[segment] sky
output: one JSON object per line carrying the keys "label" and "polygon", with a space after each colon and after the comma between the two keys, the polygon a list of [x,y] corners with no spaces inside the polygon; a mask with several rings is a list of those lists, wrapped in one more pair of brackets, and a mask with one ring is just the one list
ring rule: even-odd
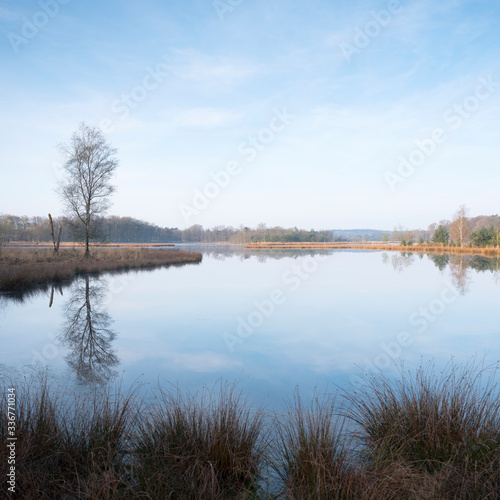
{"label": "sky", "polygon": [[56,145],[67,142],[82,122],[100,128],[120,160],[113,181],[116,188],[108,214],[133,217],[164,227],[266,225],[312,229],[370,228],[389,230],[399,224],[411,228],[425,228],[432,222],[450,218],[462,203],[475,215],[499,214],[500,158],[500,3],[496,0],[352,0],[186,0],[110,1],[80,0],[3,0],[0,5],[0,214],[29,215],[61,215],[64,207],[54,188],[63,178],[63,160]]}

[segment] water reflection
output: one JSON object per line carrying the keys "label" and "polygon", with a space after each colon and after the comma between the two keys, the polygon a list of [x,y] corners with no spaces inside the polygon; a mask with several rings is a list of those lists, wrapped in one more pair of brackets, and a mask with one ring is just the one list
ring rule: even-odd
{"label": "water reflection", "polygon": [[100,278],[87,276],[81,280],[78,280],[72,288],[70,297],[64,308],[64,312],[66,320],[60,340],[69,351],[65,358],[69,366],[74,370],[79,383],[105,383],[118,374],[114,369],[120,362],[114,351],[113,342],[116,337],[116,332],[111,329],[112,320],[108,312],[101,308],[106,291],[105,286]]}
{"label": "water reflection", "polygon": [[443,255],[428,255],[428,257],[435,265],[440,271],[443,271],[448,265],[450,260],[450,256],[446,254],[441,254]]}
{"label": "water reflection", "polygon": [[[498,288],[479,274],[490,273],[499,279],[500,259],[466,255],[422,255],[415,253],[340,250],[319,252],[308,250],[264,251],[214,245],[206,248],[188,247],[205,253],[201,266],[157,270],[151,273],[127,273],[122,276],[82,277],[62,289],[56,288],[31,296],[22,305],[0,294],[0,334],[4,333],[4,355],[14,367],[28,366],[35,357],[61,373],[71,370],[70,377],[84,383],[104,382],[115,377],[119,362],[124,384],[131,383],[143,374],[146,381],[162,380],[189,385],[195,389],[219,377],[234,379],[243,373],[258,399],[279,399],[288,386],[348,378],[359,367],[370,366],[387,353],[402,331],[412,334],[408,344],[391,350],[410,364],[426,355],[448,360],[451,353],[458,356],[488,350],[498,360],[498,328],[495,318],[498,302]],[[314,255],[330,255],[325,259],[319,259],[318,271],[294,290],[283,279],[297,265],[301,267]],[[226,333],[242,335],[243,343],[233,352],[229,351],[223,337]],[[456,301],[446,302],[446,312],[441,314],[441,292],[451,286]],[[282,303],[268,305],[273,290],[282,290],[286,296]],[[241,319],[262,322],[250,330],[241,326]],[[118,322],[114,325],[106,308],[109,301],[111,315]],[[433,321],[419,311],[426,309]]]}
{"label": "water reflection", "polygon": [[[216,244],[198,245],[190,245],[186,244],[181,247],[187,250],[191,250],[201,252],[206,256],[212,259],[220,261],[233,258],[237,256],[241,262],[255,257],[258,262],[263,263],[269,260],[280,260],[286,258],[298,259],[307,256],[329,255],[333,253],[333,250],[310,249],[246,249],[241,245],[220,245]],[[339,250],[334,251],[339,252]]]}
{"label": "water reflection", "polygon": [[[471,269],[480,272],[489,272],[493,273],[495,282],[500,283],[500,257],[486,257],[479,255],[472,255],[426,254],[428,259],[441,271],[449,268],[452,283],[461,295],[465,295],[469,290],[469,286],[472,281]],[[425,254],[418,254],[407,252],[399,252],[389,256],[386,252],[382,254],[382,262],[386,265],[390,263],[395,271],[400,273],[414,263],[417,255],[421,260]]]}
{"label": "water reflection", "polygon": [[405,269],[410,266],[414,263],[416,258],[415,254],[402,252],[403,253],[395,253],[391,255],[391,262],[393,269],[397,272],[401,273]]}
{"label": "water reflection", "polygon": [[60,295],[63,296],[63,289],[61,285],[52,285],[51,290],[49,302],[49,308],[51,308],[54,302],[54,294],[56,289],[56,287],[59,292]]}
{"label": "water reflection", "polygon": [[460,293],[461,295],[465,295],[467,293],[469,285],[472,279],[471,278],[470,265],[467,259],[467,256],[461,255],[455,255],[450,257],[450,262],[449,264],[452,281],[455,287]]}

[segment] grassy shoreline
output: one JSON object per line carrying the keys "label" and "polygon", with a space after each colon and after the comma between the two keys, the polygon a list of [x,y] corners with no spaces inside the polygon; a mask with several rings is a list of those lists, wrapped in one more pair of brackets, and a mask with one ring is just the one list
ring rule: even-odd
{"label": "grassy shoreline", "polygon": [[256,250],[261,249],[281,249],[279,250],[289,249],[349,249],[395,251],[409,253],[467,254],[471,255],[500,256],[500,248],[496,247],[495,248],[487,247],[486,248],[449,246],[426,244],[418,244],[406,246],[402,246],[398,244],[394,244],[364,243],[366,244],[321,242],[317,243],[303,242],[293,242],[289,243],[275,242],[262,242],[258,243],[246,244],[243,248]]}
{"label": "grassy shoreline", "polygon": [[[146,248],[157,247],[174,247],[175,243],[91,243],[89,248],[109,248],[113,247],[126,248],[133,248],[142,247]],[[8,248],[30,248],[34,247],[39,248],[53,248],[53,242],[41,242],[37,241],[33,242],[16,241],[12,241],[4,245]],[[84,248],[84,243],[65,242],[61,242],[59,247],[80,248],[78,247]]]}
{"label": "grassy shoreline", "polygon": [[[195,395],[175,389],[158,388],[154,402],[148,404],[139,396],[137,386],[125,394],[104,389],[82,394],[50,388],[46,381],[10,383],[15,392],[16,424],[16,482],[18,498],[94,498],[291,499],[339,499],[359,500],[440,498],[445,499],[467,498],[471,499],[500,498],[500,402],[497,385],[478,364],[461,367],[452,366],[438,374],[426,367],[413,374],[401,372],[400,379],[393,381],[381,374],[369,379],[362,388],[314,395],[307,402],[296,392],[280,413],[267,414],[262,407],[250,404],[236,386],[222,382]],[[8,424],[3,418],[0,422],[0,474],[7,475]],[[0,400],[0,412],[7,414],[6,397]],[[273,487],[265,473],[273,470]]]}
{"label": "grassy shoreline", "polygon": [[0,252],[0,292],[22,292],[38,287],[71,280],[78,275],[82,274],[147,269],[167,266],[201,262],[203,256],[199,253],[190,252],[173,249],[162,250],[128,246],[123,248],[93,247],[91,254],[91,259],[83,259],[84,249],[80,247],[62,247],[57,254],[51,248],[22,248],[14,247],[2,248]]}

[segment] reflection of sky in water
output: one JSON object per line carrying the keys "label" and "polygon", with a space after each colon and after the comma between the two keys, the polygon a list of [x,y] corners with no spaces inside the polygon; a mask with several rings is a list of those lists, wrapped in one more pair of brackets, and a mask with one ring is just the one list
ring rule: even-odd
{"label": "reflection of sky in water", "polygon": [[[314,387],[347,383],[369,366],[385,364],[389,358],[385,351],[400,353],[407,368],[416,367],[422,359],[436,358],[437,364],[445,365],[453,354],[459,362],[477,354],[493,362],[500,359],[500,328],[497,317],[500,288],[492,272],[478,272],[455,261],[441,271],[428,257],[402,257],[398,254],[387,254],[343,251],[316,257],[317,269],[310,255],[266,259],[227,254],[224,259],[210,253],[205,254],[202,264],[106,277],[100,280],[108,287],[101,304],[92,304],[92,311],[109,314],[113,321],[110,327],[118,334],[112,344],[120,362],[116,368],[126,387],[137,379],[154,384],[158,380],[194,390],[219,379],[240,380],[240,386],[252,399],[270,404],[282,401],[298,384],[306,393]],[[68,347],[59,342],[67,318],[67,303],[85,280],[81,279],[60,293],[56,291],[52,308],[48,308],[49,294],[35,295],[23,304],[9,303],[0,314],[0,334],[2,338],[2,364],[9,370],[22,369],[41,353],[49,358],[49,367],[66,378],[75,377],[67,365]],[[272,305],[273,313],[231,352],[226,345],[225,334],[236,335],[239,319],[258,318],[256,302],[268,304],[274,290],[282,294],[285,302]],[[408,346],[394,344],[401,332],[407,332]]]}

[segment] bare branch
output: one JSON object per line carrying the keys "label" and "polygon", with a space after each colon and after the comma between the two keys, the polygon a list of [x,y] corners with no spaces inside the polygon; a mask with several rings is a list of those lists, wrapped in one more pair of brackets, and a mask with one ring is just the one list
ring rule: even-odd
{"label": "bare branch", "polygon": [[58,191],[65,204],[69,217],[78,220],[82,226],[86,247],[85,257],[89,257],[89,241],[94,223],[96,218],[103,215],[110,205],[109,198],[115,189],[111,182],[112,177],[118,165],[116,155],[117,151],[109,145],[98,127],[90,127],[83,123],[73,135],[69,143],[59,145],[59,149],[66,158],[64,168],[67,177],[59,186]]}

